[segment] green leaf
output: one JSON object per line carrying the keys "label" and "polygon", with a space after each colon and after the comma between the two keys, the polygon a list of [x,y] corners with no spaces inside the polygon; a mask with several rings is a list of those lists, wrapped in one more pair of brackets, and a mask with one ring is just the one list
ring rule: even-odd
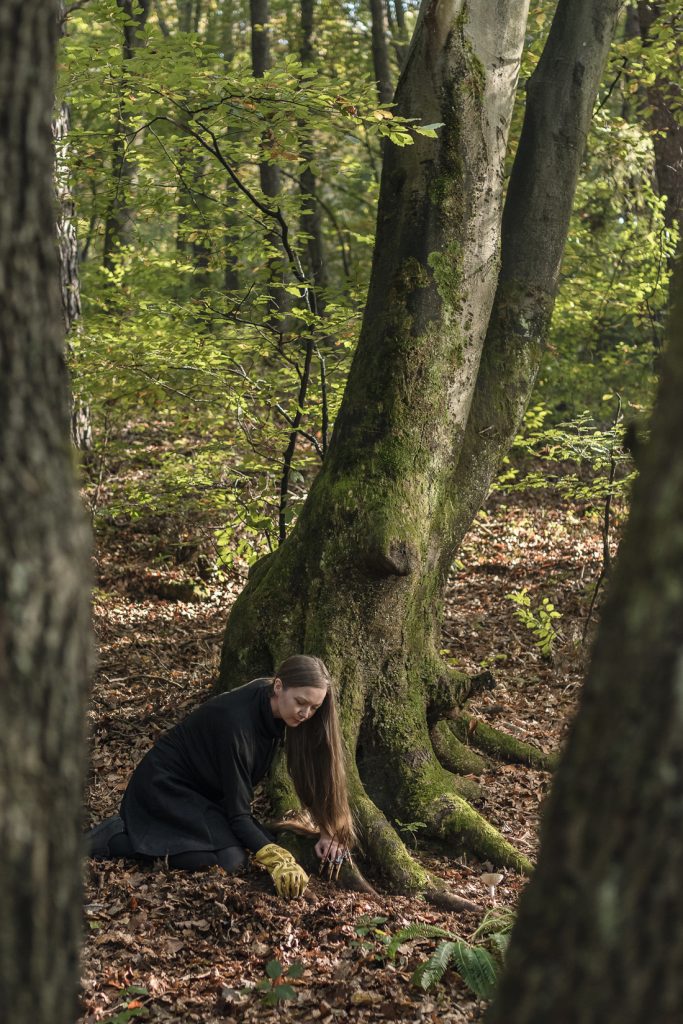
{"label": "green leaf", "polygon": [[296,998],[296,991],[291,985],[285,984],[280,984],[274,987],[273,992],[279,1000],[288,1000]]}
{"label": "green leaf", "polygon": [[279,961],[275,959],[273,959],[266,964],[265,971],[268,977],[274,980],[281,976],[283,973],[283,968]]}

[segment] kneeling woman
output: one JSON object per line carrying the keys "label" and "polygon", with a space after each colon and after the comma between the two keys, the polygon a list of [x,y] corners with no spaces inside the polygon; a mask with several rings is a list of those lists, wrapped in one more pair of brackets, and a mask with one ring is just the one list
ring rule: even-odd
{"label": "kneeling woman", "polygon": [[342,745],[331,679],[321,659],[299,655],[284,660],[273,679],[260,678],[207,701],[157,741],[132,774],[118,815],[91,830],[89,836],[91,857],[165,857],[171,867],[195,869],[216,864],[231,872],[245,865],[248,850],[270,872],[279,895],[294,897],[302,894],[309,878],[289,852],[273,843],[273,837],[252,816],[250,807],[255,785],[265,776],[283,739],[288,769],[301,804],[310,812],[321,832],[315,851],[324,860],[341,861],[354,838],[344,773]]}

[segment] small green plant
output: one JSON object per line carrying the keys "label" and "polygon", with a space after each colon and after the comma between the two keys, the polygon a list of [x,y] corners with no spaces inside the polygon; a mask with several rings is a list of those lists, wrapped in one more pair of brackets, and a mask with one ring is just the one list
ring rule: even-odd
{"label": "small green plant", "polygon": [[410,835],[414,845],[417,846],[417,832],[427,827],[426,823],[421,821],[406,822],[396,819],[396,823],[401,831]]}
{"label": "small green plant", "polygon": [[104,1024],[127,1024],[130,1020],[142,1019],[149,1016],[149,1009],[143,1005],[139,997],[149,995],[148,990],[142,986],[131,985],[123,989],[120,995],[121,1006],[114,1015],[106,1019]]}
{"label": "small green plant", "polygon": [[532,608],[531,600],[528,594],[528,587],[521,590],[509,593],[504,596],[515,604],[515,616],[533,635],[535,639],[535,644],[543,658],[550,658],[555,643],[560,637],[559,631],[555,629],[553,622],[561,618],[561,613],[557,611],[548,598],[543,598],[540,605],[536,609]]}
{"label": "small green plant", "polygon": [[415,969],[411,983],[425,991],[431,990],[442,978],[449,967],[454,967],[466,985],[478,998],[491,999],[502,968],[509,935],[514,918],[512,912],[504,910],[499,912],[487,914],[469,941],[441,927],[414,922],[395,934],[387,946],[386,955],[393,960],[401,946],[408,942],[429,939],[439,940],[432,954]]}
{"label": "small green plant", "polygon": [[281,1003],[296,998],[296,993],[293,987],[283,979],[289,979],[294,980],[300,978],[304,971],[304,965],[298,961],[286,968],[276,959],[267,962],[265,969],[266,977],[255,985],[255,990],[261,993],[261,1001],[264,1006],[277,1006]]}
{"label": "small green plant", "polygon": [[384,916],[374,916],[364,915],[357,919],[354,930],[359,939],[351,942],[352,946],[363,949],[372,949],[377,942],[384,946],[388,945],[391,940],[390,934],[381,927],[389,920]]}

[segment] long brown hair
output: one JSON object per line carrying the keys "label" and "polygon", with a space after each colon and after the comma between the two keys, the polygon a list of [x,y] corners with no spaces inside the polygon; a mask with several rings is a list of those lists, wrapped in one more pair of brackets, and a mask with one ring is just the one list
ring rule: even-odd
{"label": "long brown hair", "polygon": [[351,846],[355,838],[352,816],[349,805],[344,763],[344,753],[331,676],[321,659],[304,655],[296,655],[288,658],[278,667],[275,677],[281,680],[284,688],[313,687],[326,690],[325,698],[315,713],[298,727],[286,729],[285,748],[288,770],[301,803],[310,812],[318,826],[341,843]]}

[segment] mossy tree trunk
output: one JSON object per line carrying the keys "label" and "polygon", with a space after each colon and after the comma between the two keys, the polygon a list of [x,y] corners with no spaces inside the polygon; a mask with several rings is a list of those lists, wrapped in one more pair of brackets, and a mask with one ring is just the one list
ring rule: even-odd
{"label": "mossy tree trunk", "polygon": [[543,59],[529,86],[525,124],[508,193],[500,252],[504,157],[527,16],[526,0],[471,7],[460,0],[424,0],[396,94],[399,114],[442,124],[437,141],[423,138],[407,149],[387,148],[382,179],[373,270],[362,330],[328,455],[295,527],[279,550],[257,564],[229,619],[219,686],[229,688],[272,667],[294,650],[315,653],[326,659],[339,685],[353,802],[367,853],[382,862],[396,887],[420,892],[433,884],[398,839],[388,818],[424,822],[430,834],[497,862],[525,870],[529,864],[462,799],[456,779],[437,758],[429,728],[466,697],[469,681],[446,666],[439,654],[444,585],[456,551],[515,432],[532,386],[549,320],[586,130],[616,19],[618,0],[561,0]]}
{"label": "mossy tree trunk", "polygon": [[635,488],[631,516],[602,618],[577,718],[555,779],[543,825],[538,870],[523,897],[498,998],[487,1019],[490,1024],[643,1024],[677,1024],[683,1017],[683,934],[680,927],[683,904],[679,870],[683,857],[683,453],[679,441],[683,427],[683,279],[678,275],[678,297],[649,444],[643,455],[641,473]]}
{"label": "mossy tree trunk", "polygon": [[5,0],[0,13],[0,103],[3,125],[0,135],[0,527],[0,931],[0,988],[3,1019],[16,1024],[68,1024],[76,1018],[81,918],[81,868],[80,829],[84,767],[85,687],[90,660],[88,532],[76,488],[69,432],[69,406],[57,254],[51,129],[58,5],[37,0]]}

